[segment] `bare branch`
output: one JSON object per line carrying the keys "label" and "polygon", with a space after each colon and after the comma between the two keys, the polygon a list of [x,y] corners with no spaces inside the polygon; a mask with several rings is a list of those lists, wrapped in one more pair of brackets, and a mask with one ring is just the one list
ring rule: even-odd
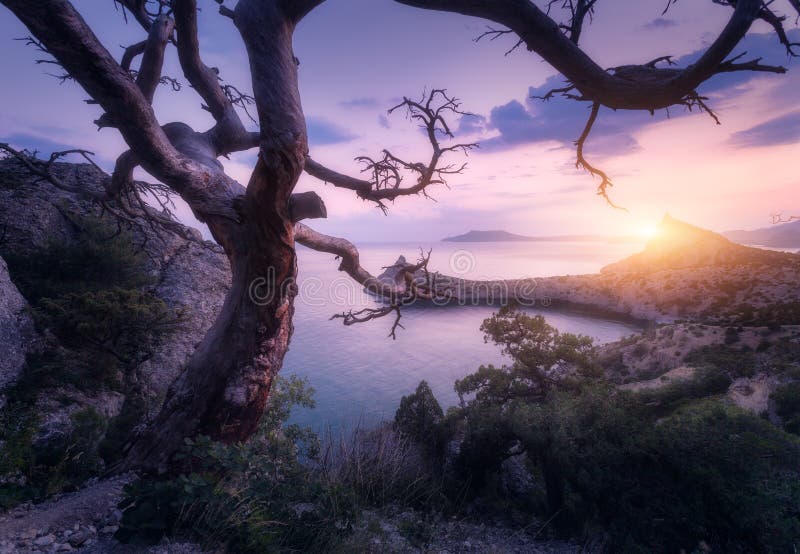
{"label": "bare branch", "polygon": [[[316,231],[301,223],[295,223],[295,241],[317,251],[335,254],[341,261],[338,269],[346,273],[370,293],[386,302],[383,306],[353,310],[334,315],[330,319],[342,319],[345,326],[374,320],[395,313],[396,317],[389,335],[394,339],[398,328],[403,328],[400,324],[401,308],[420,300],[438,300],[445,299],[442,292],[438,292],[435,282],[427,269],[431,253],[421,251],[418,263],[392,267],[399,270],[398,279],[403,283],[380,281],[360,265],[358,249],[345,239],[325,235]],[[425,277],[421,281],[416,274],[422,270]]]}
{"label": "bare branch", "polygon": [[740,71],[744,71],[767,72],[779,74],[783,74],[787,72],[786,68],[782,66],[765,65],[760,63],[762,58],[755,58],[746,62],[734,63],[748,53],[746,51],[720,64],[715,73],[720,73]]}
{"label": "bare branch", "polygon": [[[71,149],[52,153],[47,160],[42,160],[37,157],[35,152],[19,151],[5,143],[0,143],[0,152],[21,162],[31,175],[36,176],[38,181],[46,181],[59,189],[94,203],[105,213],[109,214],[123,224],[143,230],[147,227],[153,230],[159,238],[162,231],[166,231],[186,239],[196,241],[196,237],[176,220],[171,210],[172,206],[169,189],[163,185],[129,181],[124,188],[114,191],[112,183],[107,183],[104,192],[84,187],[74,186],[68,183],[53,172],[54,165],[70,155],[78,155],[102,172],[92,158],[93,152],[81,149]],[[143,196],[149,197],[160,206],[161,212],[156,211],[144,200]]]}
{"label": "bare branch", "polygon": [[515,32],[525,43],[528,49],[537,53],[564,76],[569,83],[573,84],[582,97],[613,109],[654,110],[677,104],[715,73],[717,69],[744,36],[761,11],[762,0],[737,0],[731,17],[724,29],[697,62],[682,69],[655,69],[645,72],[610,73],[604,70],[563,33],[559,25],[544,13],[534,2],[514,0],[473,0],[467,3],[460,0],[396,0],[401,3],[426,9],[455,12],[487,19]]}
{"label": "bare branch", "polygon": [[174,20],[167,16],[160,16],[154,20],[144,48],[142,62],[135,81],[147,100],[152,103],[157,86],[161,81],[165,50],[175,26]]}
{"label": "bare branch", "polygon": [[[496,29],[490,26],[487,26],[487,30],[474,39],[474,42],[478,43],[485,38],[488,38],[489,42],[492,42],[503,36],[510,34],[513,34],[513,31],[506,29]],[[520,39],[511,48],[506,51],[504,55],[508,56],[524,44],[524,40]]]}
{"label": "bare branch", "polygon": [[174,0],[174,7],[177,35],[177,47],[180,63],[186,77],[189,82],[203,99],[214,118],[218,121],[224,118],[231,105],[218,82],[218,73],[204,64],[200,57],[197,20],[197,9],[196,0]]}
{"label": "bare branch", "polygon": [[[407,161],[385,149],[379,159],[361,155],[355,159],[364,165],[362,172],[369,174],[370,179],[356,179],[331,170],[308,158],[305,167],[307,173],[335,186],[352,190],[362,199],[375,202],[385,213],[388,208],[384,201],[392,201],[401,196],[420,194],[427,196],[427,187],[437,184],[447,184],[447,176],[463,172],[467,164],[455,165],[442,163],[443,157],[450,152],[466,153],[479,146],[475,143],[442,145],[439,137],[455,138],[446,119],[452,115],[472,115],[462,110],[458,99],[448,96],[445,90],[435,88],[428,94],[424,94],[418,102],[405,97],[403,101],[389,110],[390,114],[400,109],[405,109],[408,118],[418,123],[425,133],[431,146],[432,154],[428,163]],[[409,176],[417,181],[412,185],[403,188],[402,183]]]}
{"label": "bare branch", "polygon": [[615,204],[609,197],[608,189],[614,185],[606,173],[590,164],[586,159],[583,152],[585,143],[589,136],[599,113],[600,103],[593,103],[591,109],[590,115],[583,131],[576,142],[577,152],[576,166],[584,169],[594,176],[600,177],[601,181],[597,189],[597,194],[605,199],[610,206],[627,212],[628,210]]}

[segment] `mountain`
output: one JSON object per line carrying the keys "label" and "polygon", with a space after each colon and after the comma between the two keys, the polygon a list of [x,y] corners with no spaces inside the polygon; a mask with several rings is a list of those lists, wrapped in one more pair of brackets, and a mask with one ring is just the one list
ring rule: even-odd
{"label": "mountain", "polygon": [[733,241],[742,244],[756,245],[775,248],[800,248],[800,220],[791,222],[753,230],[734,230],[723,233],[724,236]]}
{"label": "mountain", "polygon": [[653,273],[658,271],[691,268],[734,265],[756,261],[768,262],[781,256],[777,253],[745,246],[731,241],[722,235],[678,220],[666,214],[659,224],[653,237],[647,244],[644,250],[625,259],[604,267],[602,272],[616,271]]}
{"label": "mountain", "polygon": [[503,230],[472,230],[467,233],[442,239],[443,242],[553,242],[566,241],[583,242],[638,241],[632,237],[613,237],[597,235],[568,235],[546,236],[527,236],[514,234]]}

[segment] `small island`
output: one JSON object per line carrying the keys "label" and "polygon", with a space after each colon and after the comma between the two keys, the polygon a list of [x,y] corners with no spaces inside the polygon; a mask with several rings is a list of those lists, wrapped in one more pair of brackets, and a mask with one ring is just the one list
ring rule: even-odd
{"label": "small island", "polygon": [[443,242],[544,242],[575,241],[590,242],[616,240],[624,239],[626,237],[606,237],[598,235],[570,235],[548,236],[528,236],[515,234],[504,230],[472,230],[463,234],[442,239]]}

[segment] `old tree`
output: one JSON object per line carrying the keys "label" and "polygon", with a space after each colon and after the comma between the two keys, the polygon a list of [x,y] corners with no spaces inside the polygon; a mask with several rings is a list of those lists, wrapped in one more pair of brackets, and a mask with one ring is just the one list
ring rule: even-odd
{"label": "old tree", "polygon": [[[132,24],[142,27],[143,41],[127,48],[119,61],[112,56],[68,0],[0,0],[31,32],[30,42],[51,56],[102,110],[97,126],[118,130],[130,149],[120,155],[102,198],[95,198],[124,218],[145,191],[132,174],[140,166],[173,193],[183,198],[225,251],[232,267],[232,283],[218,319],[198,346],[185,371],[172,386],[160,412],[144,434],[129,446],[125,467],[164,468],[183,438],[201,433],[229,442],[244,440],[254,432],[291,339],[297,265],[295,243],[340,256],[340,270],[387,300],[383,307],[343,315],[347,324],[395,313],[408,300],[438,294],[431,283],[383,285],[359,264],[358,250],[346,240],[322,235],[299,221],[327,215],[321,200],[315,193],[292,194],[303,171],[320,180],[349,190],[384,209],[399,196],[420,194],[464,167],[448,159],[475,146],[455,143],[447,121],[461,114],[459,103],[442,90],[432,90],[420,100],[407,98],[398,106],[425,129],[432,153],[424,163],[404,160],[387,151],[375,158],[362,158],[368,178],[349,177],[319,164],[310,157],[292,40],[297,24],[325,0],[240,0],[232,7],[219,0],[220,25],[235,24],[246,46],[252,78],[252,97],[221,81],[217,70],[204,64],[198,40],[197,0],[112,0]],[[609,177],[583,157],[583,146],[602,105],[617,110],[657,110],[678,105],[714,114],[696,89],[705,81],[722,72],[745,71],[786,72],[783,67],[762,64],[760,59],[745,59],[734,50],[757,19],[769,25],[790,56],[798,52],[784,30],[784,16],[774,3],[761,0],[710,0],[731,12],[728,22],[698,61],[686,67],[677,67],[667,58],[603,70],[579,45],[582,30],[598,6],[598,0],[396,0],[402,4],[428,10],[448,11],[481,18],[491,26],[486,38],[511,37],[513,48],[522,47],[539,56],[565,77],[567,85],[546,95],[563,95],[591,106],[589,119],[577,142],[577,163],[601,180],[598,192],[608,200]],[[161,72],[166,49],[175,47],[184,75],[216,122],[212,129],[196,130],[181,122],[162,122],[151,106],[157,86],[172,79]],[[226,175],[218,158],[235,152],[258,148],[258,160],[246,187]],[[247,131],[238,109],[251,101],[257,108],[258,132]],[[784,10],[794,18],[800,15],[800,0],[785,0]],[[46,175],[48,165],[26,157],[30,169]],[[154,215],[167,230],[171,220]],[[8,153],[25,157],[5,144]],[[424,269],[425,258],[412,269]],[[253,297],[254,282],[262,289]]]}

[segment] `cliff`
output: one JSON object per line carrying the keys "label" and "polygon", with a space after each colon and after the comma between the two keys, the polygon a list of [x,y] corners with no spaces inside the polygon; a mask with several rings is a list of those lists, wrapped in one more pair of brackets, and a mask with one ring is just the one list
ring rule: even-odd
{"label": "cliff", "polygon": [[[59,354],[67,352],[47,328],[35,329],[31,308],[12,282],[4,258],[30,261],[36,252],[56,244],[68,249],[82,240],[82,222],[89,217],[104,219],[100,208],[77,195],[61,190],[44,181],[38,182],[18,161],[0,160],[0,350],[0,398],[27,370],[26,358],[42,341],[47,342],[48,351]],[[194,349],[216,317],[229,285],[229,265],[218,245],[200,240],[199,231],[187,229],[187,234],[198,240],[188,240],[172,234],[157,233],[146,224],[125,229],[141,252],[148,283],[143,291],[162,301],[168,309],[180,314],[180,320],[129,373],[134,376],[137,399],[143,402],[144,415],[152,415],[159,407],[169,385],[182,370]],[[100,387],[80,382],[61,382],[50,385],[46,365],[31,374],[31,379],[41,383],[36,391],[37,421],[34,443],[45,444],[69,435],[75,426],[75,415],[90,409],[112,424],[129,398],[126,387]],[[53,170],[68,185],[99,191],[109,176],[88,164],[55,164]],[[110,239],[117,225],[106,215],[104,220],[111,226]],[[63,268],[52,267],[54,276]],[[92,371],[105,371],[101,366]]]}

